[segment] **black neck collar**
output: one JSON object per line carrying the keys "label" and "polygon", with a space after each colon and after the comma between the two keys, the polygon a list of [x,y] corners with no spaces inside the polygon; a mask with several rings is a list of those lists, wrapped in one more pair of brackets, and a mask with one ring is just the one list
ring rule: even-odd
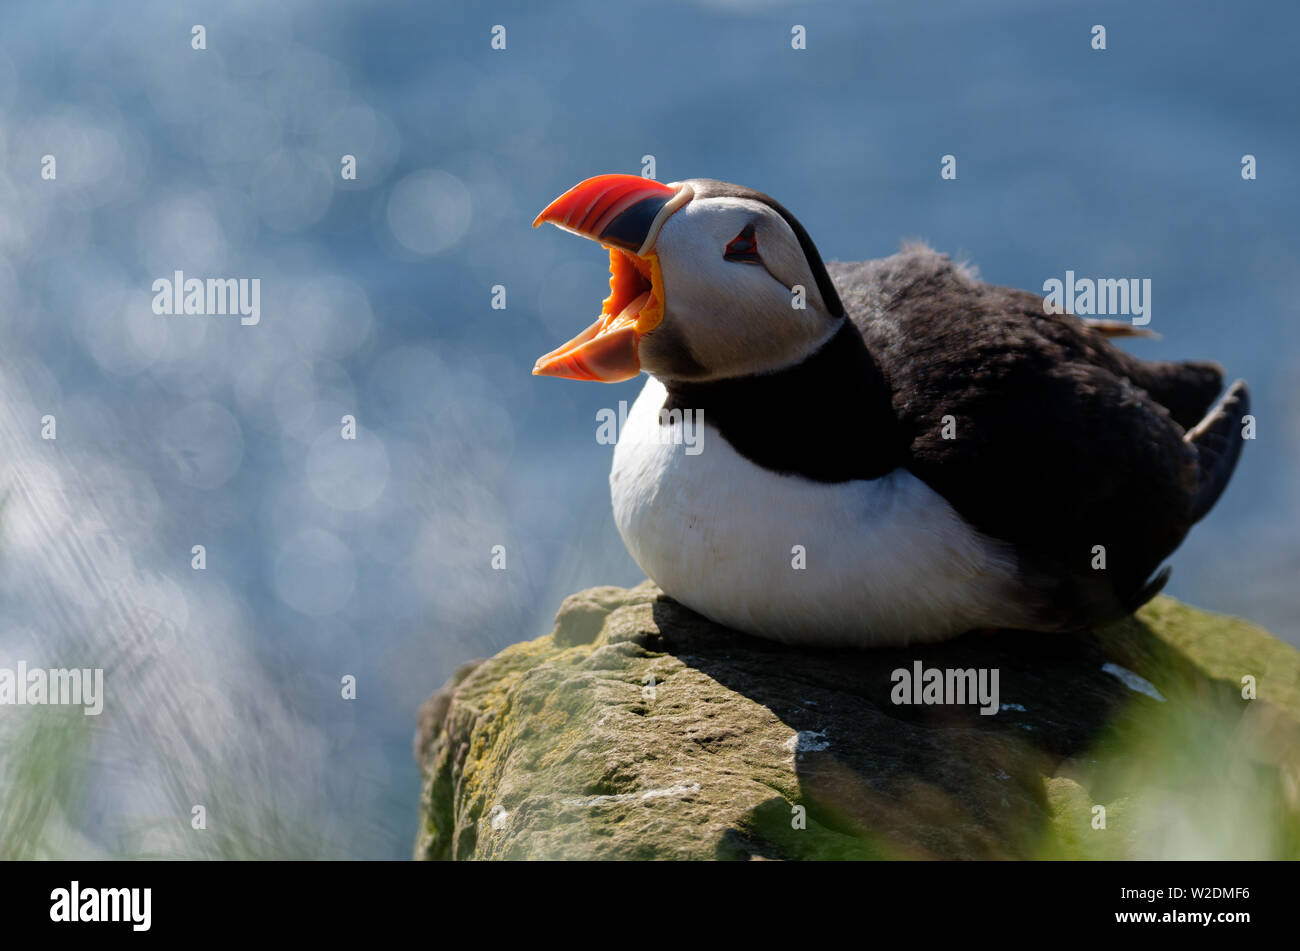
{"label": "black neck collar", "polygon": [[668,391],[665,409],[703,410],[703,422],[715,428],[733,448],[754,463],[776,472],[828,483],[877,478],[900,465],[904,457],[889,384],[853,323],[846,318],[837,332],[813,354],[792,367],[770,373],[700,383],[686,382],[664,383]]}

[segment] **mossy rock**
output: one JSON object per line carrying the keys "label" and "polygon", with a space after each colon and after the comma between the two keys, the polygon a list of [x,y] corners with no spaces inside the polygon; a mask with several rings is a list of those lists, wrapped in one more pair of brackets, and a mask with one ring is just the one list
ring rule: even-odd
{"label": "mossy rock", "polygon": [[[1247,622],[1202,612],[1162,596],[1132,618],[1098,631],[1066,636],[1007,631],[969,635],[938,645],[872,650],[796,649],[738,634],[693,614],[647,582],[633,589],[595,588],[566,598],[552,633],[464,667],[422,709],[415,750],[424,778],[416,857],[428,859],[1300,858],[1300,653]],[[925,667],[998,669],[1001,709],[986,717],[975,706],[899,705],[891,702],[892,672],[920,660]]]}

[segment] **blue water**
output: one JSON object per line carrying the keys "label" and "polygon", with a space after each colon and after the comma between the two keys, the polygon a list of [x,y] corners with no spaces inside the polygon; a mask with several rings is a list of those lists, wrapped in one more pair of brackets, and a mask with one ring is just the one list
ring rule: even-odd
{"label": "blue water", "polygon": [[[321,836],[289,852],[390,858],[410,854],[419,782],[409,749],[416,705],[463,660],[545,632],[561,596],[584,585],[638,581],[607,512],[608,447],[595,442],[596,411],[634,398],[640,384],[584,385],[529,376],[533,359],[590,323],[605,289],[605,261],[595,247],[530,220],[557,193],[593,173],[639,170],[650,154],[663,181],[708,175],[773,194],[803,221],[827,259],[881,257],[910,237],[971,261],[989,281],[1033,289],[1063,274],[1151,279],[1154,340],[1128,344],[1144,358],[1212,358],[1251,383],[1259,429],[1226,496],[1174,557],[1170,593],[1207,608],[1247,616],[1298,644],[1300,328],[1296,294],[1300,74],[1294,52],[1300,7],[1279,3],[843,3],[796,4],[412,3],[9,3],[0,14],[0,408],[6,436],[4,533],[0,535],[0,660],[105,665],[111,690],[87,760],[97,792],[51,838],[59,854],[209,854],[187,830],[190,805],[209,799],[252,815],[253,838],[275,841],[270,815],[297,815]],[[261,321],[154,315],[151,283],[180,269],[188,276],[261,279]],[[943,154],[957,156],[958,179],[940,180]],[[1107,50],[1090,49],[1092,25],[1106,25]],[[39,439],[43,415],[57,417],[57,440]],[[357,180],[340,178],[342,155],[356,155]],[[339,439],[343,416],[356,417],[358,440]],[[792,25],[806,27],[807,50],[791,49]],[[1240,176],[1245,153],[1258,160],[1258,180]],[[206,27],[206,50],[191,48],[192,25]],[[506,26],[506,50],[490,49],[495,24]],[[507,570],[491,570],[494,545],[505,546]],[[489,306],[496,284],[507,287],[506,310]],[[44,155],[56,156],[57,178],[40,178]],[[357,699],[341,699],[345,675],[356,677]],[[207,551],[203,572],[190,566],[195,544]]]}

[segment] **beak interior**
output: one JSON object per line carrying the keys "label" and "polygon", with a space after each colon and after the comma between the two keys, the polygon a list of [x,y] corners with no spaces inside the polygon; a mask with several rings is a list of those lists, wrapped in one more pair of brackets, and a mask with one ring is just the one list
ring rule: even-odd
{"label": "beak interior", "polygon": [[610,292],[603,302],[601,314],[594,323],[563,345],[538,359],[533,369],[533,375],[559,376],[574,379],[616,382],[635,376],[640,370],[637,346],[641,337],[659,324],[663,315],[662,281],[657,256],[638,257],[616,248],[609,248],[610,264]]}
{"label": "beak interior", "polygon": [[662,284],[657,256],[651,255],[644,258],[610,247],[610,295],[602,302],[602,312],[605,317],[614,321],[632,322],[639,333],[648,333],[662,318]]}

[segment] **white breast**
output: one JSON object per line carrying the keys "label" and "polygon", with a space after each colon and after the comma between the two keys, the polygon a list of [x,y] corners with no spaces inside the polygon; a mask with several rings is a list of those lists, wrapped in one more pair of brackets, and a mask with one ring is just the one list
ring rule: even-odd
{"label": "white breast", "polygon": [[615,522],[634,560],[667,594],[710,619],[743,631],[785,642],[867,646],[936,640],[984,626],[1015,626],[1024,619],[1009,595],[1014,588],[1014,558],[1006,547],[973,530],[944,499],[903,468],[878,479],[829,484],[769,472],[741,456],[705,420],[698,454],[688,454],[680,422],[661,427],[658,416],[667,391],[652,377],[633,406],[616,446],[610,480]]}

